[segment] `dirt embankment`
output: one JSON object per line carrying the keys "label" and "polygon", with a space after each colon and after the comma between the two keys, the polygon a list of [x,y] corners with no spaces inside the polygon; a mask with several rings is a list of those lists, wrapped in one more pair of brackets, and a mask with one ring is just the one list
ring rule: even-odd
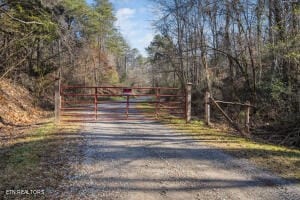
{"label": "dirt embankment", "polygon": [[48,114],[40,109],[34,105],[34,99],[28,90],[20,85],[14,84],[7,80],[1,80],[0,83],[0,138],[5,134],[9,134],[11,135],[16,134],[21,127],[25,127],[39,122],[41,118],[42,118]]}
{"label": "dirt embankment", "polygon": [[[7,81],[0,81],[0,170],[0,199],[59,199],[58,195],[62,192],[59,188],[61,181],[72,173],[69,166],[71,162],[79,160],[81,157],[79,146],[82,141],[81,136],[78,132],[79,127],[72,124],[64,125],[58,125],[54,123],[48,115],[51,114],[35,106],[34,102],[38,101],[22,86],[15,85]],[[15,194],[6,191],[22,191],[27,191],[26,194]],[[32,193],[29,191],[36,191],[39,193]]]}

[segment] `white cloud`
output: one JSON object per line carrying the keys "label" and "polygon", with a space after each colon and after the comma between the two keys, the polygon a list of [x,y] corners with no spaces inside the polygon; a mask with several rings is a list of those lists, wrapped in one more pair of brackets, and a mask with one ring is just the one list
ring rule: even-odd
{"label": "white cloud", "polygon": [[125,38],[130,41],[130,38],[134,37],[136,34],[135,27],[136,25],[134,20],[134,16],[136,12],[136,10],[135,9],[127,8],[119,8],[121,9],[117,10],[116,15],[117,18],[116,25],[118,27]]}
{"label": "white cloud", "polygon": [[[148,33],[139,39],[137,41],[137,45],[140,47],[144,47],[144,48],[148,47],[152,40],[153,40],[154,34],[155,33],[150,33],[150,32]],[[142,49],[140,50],[143,55],[144,55],[145,57],[146,53],[145,49]]]}
{"label": "white cloud", "polygon": [[124,7],[117,10],[116,13],[117,20],[115,25],[120,31],[124,37],[129,43],[132,48],[138,48],[141,54],[145,55],[146,57],[146,53],[144,49],[145,48],[149,45],[153,38],[154,34],[151,30],[150,24],[146,20],[141,12],[145,12],[147,8],[141,9],[126,8]]}
{"label": "white cloud", "polygon": [[122,8],[118,10],[117,9],[116,16],[119,22],[119,20],[121,20],[128,19],[132,17],[136,12],[136,10],[135,9],[127,8]]}
{"label": "white cloud", "polygon": [[123,34],[127,35],[133,27],[134,23],[133,15],[134,16],[136,12],[136,10],[135,9],[125,8],[120,8],[116,13],[117,20],[116,22],[116,26],[120,29]]}
{"label": "white cloud", "polygon": [[113,4],[120,3],[127,3],[131,0],[110,0],[112,4],[113,2]]}

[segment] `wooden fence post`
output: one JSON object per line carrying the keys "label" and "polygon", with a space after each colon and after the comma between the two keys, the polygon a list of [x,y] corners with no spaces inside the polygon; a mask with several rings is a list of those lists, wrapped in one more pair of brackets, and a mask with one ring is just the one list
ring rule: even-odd
{"label": "wooden fence post", "polygon": [[186,123],[190,122],[191,118],[191,97],[192,87],[192,83],[187,83],[186,88],[186,112],[185,117],[186,115]]}
{"label": "wooden fence post", "polygon": [[94,93],[94,108],[95,116],[95,120],[97,120],[98,116],[98,100],[96,99],[98,99],[97,95],[98,91],[96,86],[94,89],[95,90]]}
{"label": "wooden fence post", "polygon": [[61,42],[62,41],[58,40],[58,62],[59,64],[58,77],[55,82],[55,95],[54,99],[55,103],[55,122],[56,124],[60,123],[61,101],[61,78],[62,74],[61,61],[60,51],[61,47]]}
{"label": "wooden fence post", "polygon": [[128,94],[126,97],[126,119],[128,119],[129,111],[129,98],[130,98]]}
{"label": "wooden fence post", "polygon": [[156,89],[156,99],[157,103],[156,101],[155,115],[156,119],[159,119],[160,105],[160,89],[158,86]]}
{"label": "wooden fence post", "polygon": [[207,125],[210,125],[210,93],[207,91],[205,94],[205,121]]}
{"label": "wooden fence post", "polygon": [[245,121],[245,125],[246,131],[248,134],[250,131],[250,124],[249,126],[250,122],[250,102],[248,101],[246,101],[247,106],[246,107],[246,114],[245,112],[246,116],[244,117],[246,117]]}
{"label": "wooden fence post", "polygon": [[60,108],[61,103],[60,90],[60,81],[59,79],[55,81],[55,123],[59,123],[60,121],[60,110],[61,106]]}

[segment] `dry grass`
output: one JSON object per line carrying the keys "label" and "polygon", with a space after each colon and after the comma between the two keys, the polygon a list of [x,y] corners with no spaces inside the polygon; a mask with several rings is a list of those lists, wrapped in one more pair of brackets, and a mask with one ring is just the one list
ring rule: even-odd
{"label": "dry grass", "polygon": [[241,137],[241,136],[220,130],[208,127],[201,121],[193,121],[187,125],[184,120],[171,120],[169,121],[165,120],[164,123],[171,123],[172,127],[187,133],[191,134],[198,140],[206,143],[212,146],[220,149],[225,152],[237,157],[247,159],[254,163],[258,166],[264,169],[269,170],[285,178],[294,179],[300,180],[300,150],[296,149],[289,148],[277,145],[268,144],[261,142],[257,142]]}
{"label": "dry grass", "polygon": [[[45,118],[49,113],[43,111],[34,105],[34,99],[28,90],[20,85],[15,85],[7,80],[2,80],[0,83],[0,199],[57,199],[61,190],[58,189],[60,185],[61,180],[65,178],[68,174],[73,172],[70,169],[70,162],[74,159],[80,158],[80,151],[78,146],[82,140],[81,136],[77,132],[79,127],[73,126],[57,126]],[[5,195],[6,190],[36,190],[38,189],[45,190],[45,195]]]}
{"label": "dry grass", "polygon": [[[247,139],[239,135],[233,133],[224,129],[220,125],[219,128],[214,128],[206,126],[203,121],[198,120],[194,120],[190,123],[186,124],[185,120],[179,119],[171,119],[169,120],[162,117],[161,120],[164,123],[178,130],[182,130],[183,132],[191,134],[196,139],[209,145],[217,148],[236,157],[240,158],[244,158],[255,164],[263,169],[268,170],[282,177],[289,179],[300,181],[300,150],[272,144],[268,144],[261,141],[260,142]],[[150,108],[154,106],[149,105],[143,105],[143,107]]]}
{"label": "dry grass", "polygon": [[[251,162],[262,168],[270,171],[282,177],[295,180],[300,180],[300,150],[272,144],[268,144],[261,141],[254,141],[233,133],[222,128],[222,126],[217,126],[220,128],[214,128],[206,126],[203,121],[199,120],[194,120],[190,123],[186,124],[185,120],[179,119],[163,119],[164,115],[161,119],[162,122],[174,128],[183,132],[191,134],[194,138],[211,146],[219,149],[236,157],[248,159]],[[152,106],[146,104],[139,107],[141,108],[144,107],[148,109]]]}
{"label": "dry grass", "polygon": [[[62,179],[66,177],[70,172],[69,164],[70,157],[78,157],[79,151],[78,145],[81,140],[80,134],[77,134],[78,127],[55,126],[53,123],[48,123],[32,130],[30,130],[20,138],[14,139],[7,145],[0,146],[0,199],[35,199],[33,198],[46,199],[53,198],[61,192],[57,190]],[[19,189],[27,190],[36,189],[45,190],[45,195],[5,195],[5,190],[17,190]]]}

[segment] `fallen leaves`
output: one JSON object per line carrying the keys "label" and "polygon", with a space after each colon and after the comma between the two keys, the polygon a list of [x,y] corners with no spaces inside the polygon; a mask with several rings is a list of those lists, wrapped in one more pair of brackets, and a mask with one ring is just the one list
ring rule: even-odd
{"label": "fallen leaves", "polygon": [[0,114],[2,121],[2,126],[7,125],[13,125],[18,126],[27,125],[31,123],[34,123],[39,120],[42,116],[47,114],[41,110],[33,105],[33,98],[28,90],[23,87],[19,85],[15,85],[9,82],[9,80],[2,80],[0,83]]}

